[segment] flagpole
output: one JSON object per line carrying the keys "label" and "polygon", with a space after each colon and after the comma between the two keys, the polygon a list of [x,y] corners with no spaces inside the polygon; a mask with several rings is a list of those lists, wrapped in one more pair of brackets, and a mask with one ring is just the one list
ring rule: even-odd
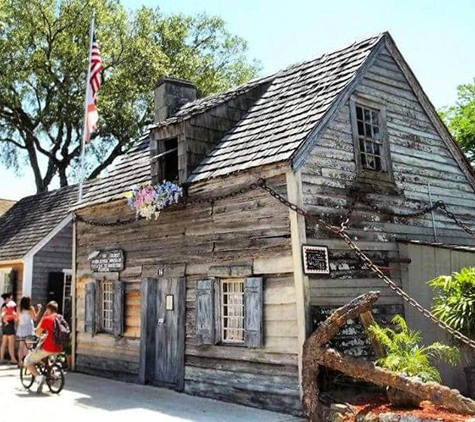
{"label": "flagpole", "polygon": [[83,189],[83,183],[85,178],[84,171],[85,150],[87,131],[88,103],[88,99],[90,87],[91,66],[92,48],[93,38],[94,32],[95,14],[95,10],[93,10],[90,29],[89,45],[88,62],[86,84],[84,115],[84,120],[82,142],[81,154],[80,159],[80,174],[79,172],[80,179],[78,199],[78,203],[82,201]]}

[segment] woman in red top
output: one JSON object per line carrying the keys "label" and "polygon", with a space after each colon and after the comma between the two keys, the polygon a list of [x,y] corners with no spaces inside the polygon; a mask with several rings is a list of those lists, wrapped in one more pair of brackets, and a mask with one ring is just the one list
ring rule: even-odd
{"label": "woman in red top", "polygon": [[45,335],[43,343],[33,351],[28,354],[25,358],[24,364],[35,377],[35,379],[38,385],[38,392],[41,392],[44,380],[44,376],[38,374],[35,364],[50,355],[59,354],[62,350],[61,346],[57,345],[54,340],[53,333],[54,322],[58,309],[58,305],[55,301],[51,301],[46,305],[46,309],[43,317],[35,330],[35,334],[39,336],[45,331]]}

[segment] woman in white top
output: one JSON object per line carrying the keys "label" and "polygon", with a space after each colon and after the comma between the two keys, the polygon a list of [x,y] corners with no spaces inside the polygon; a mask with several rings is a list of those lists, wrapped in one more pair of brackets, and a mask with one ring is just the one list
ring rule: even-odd
{"label": "woman in white top", "polygon": [[19,341],[18,358],[19,364],[21,365],[23,361],[24,353],[24,349],[26,345],[26,338],[34,335],[34,324],[37,320],[42,307],[41,304],[37,304],[38,310],[37,312],[31,304],[31,298],[26,296],[20,300],[19,310],[17,319],[18,323],[16,334]]}

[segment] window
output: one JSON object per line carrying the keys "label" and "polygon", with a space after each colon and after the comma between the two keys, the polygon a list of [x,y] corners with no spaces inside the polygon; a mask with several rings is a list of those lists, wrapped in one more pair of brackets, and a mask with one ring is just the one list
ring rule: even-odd
{"label": "window", "polygon": [[373,175],[379,181],[392,181],[389,153],[386,125],[386,118],[385,107],[374,103],[368,100],[358,100],[351,100],[351,112],[355,151],[358,172],[365,177],[370,177]]}
{"label": "window", "polygon": [[245,279],[239,278],[213,279],[199,280],[196,284],[196,338],[198,344],[243,345],[249,347],[263,347],[263,280],[259,277],[250,277]]}
{"label": "window", "polygon": [[104,332],[119,336],[123,334],[124,328],[125,294],[125,283],[117,280],[112,281],[108,280],[93,281],[86,284],[85,301],[85,331],[94,334],[98,332]]}
{"label": "window", "polygon": [[358,137],[362,168],[368,170],[383,171],[382,142],[380,126],[380,114],[379,112],[362,106],[356,105],[356,110]]}
{"label": "window", "polygon": [[178,142],[177,138],[171,138],[173,139],[158,140],[158,154],[153,158],[156,168],[156,174],[157,182],[161,182],[164,180],[171,181],[175,181],[179,179],[178,158]]}
{"label": "window", "polygon": [[102,307],[101,316],[101,324],[102,330],[108,332],[112,332],[113,326],[113,282],[102,282],[101,301],[101,309]]}
{"label": "window", "polygon": [[11,268],[3,268],[5,269],[0,269],[0,294],[9,293],[13,293],[13,278],[12,273],[13,273]]}
{"label": "window", "polygon": [[221,324],[222,330],[221,337],[223,343],[244,343],[244,279],[229,279],[227,280],[221,280]]}

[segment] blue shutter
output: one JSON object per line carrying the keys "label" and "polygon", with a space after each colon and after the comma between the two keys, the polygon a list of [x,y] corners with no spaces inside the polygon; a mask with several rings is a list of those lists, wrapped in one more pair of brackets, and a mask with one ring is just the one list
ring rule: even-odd
{"label": "blue shutter", "polygon": [[85,332],[94,333],[96,332],[96,287],[96,281],[86,283],[85,300]]}
{"label": "blue shutter", "polygon": [[264,346],[263,345],[263,279],[259,277],[253,277],[249,278],[246,278],[244,284],[244,338],[246,346],[255,348]]}
{"label": "blue shutter", "polygon": [[113,283],[113,332],[114,336],[121,336],[124,331],[124,326],[125,312],[124,314],[125,306],[125,283],[121,281],[117,281]]}
{"label": "blue shutter", "polygon": [[214,289],[214,280],[210,279],[205,280],[199,280],[196,284],[196,337],[198,344],[215,344],[215,312]]}

